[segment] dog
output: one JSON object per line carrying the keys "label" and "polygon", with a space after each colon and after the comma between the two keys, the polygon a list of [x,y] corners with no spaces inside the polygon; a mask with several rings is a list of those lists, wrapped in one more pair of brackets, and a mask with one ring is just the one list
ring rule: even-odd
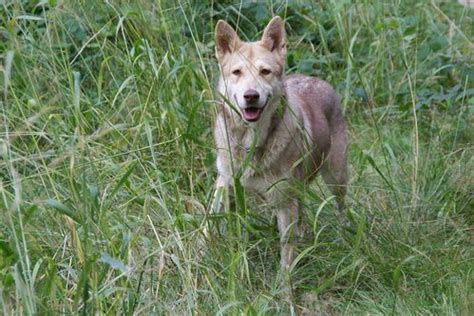
{"label": "dog", "polygon": [[218,98],[218,111],[214,128],[217,167],[216,192],[228,191],[235,183],[236,175],[246,194],[254,194],[262,198],[276,213],[281,246],[280,270],[288,272],[294,258],[294,239],[302,234],[298,224],[301,201],[294,192],[295,182],[309,183],[320,171],[331,192],[335,197],[338,210],[343,212],[347,181],[347,137],[345,120],[339,106],[339,99],[334,89],[326,82],[318,78],[297,74],[285,76],[284,66],[287,47],[283,20],[276,15],[267,25],[260,40],[255,42],[244,42],[240,40],[235,30],[223,20],[219,20],[215,28],[216,55],[220,70],[220,78],[217,86]]}

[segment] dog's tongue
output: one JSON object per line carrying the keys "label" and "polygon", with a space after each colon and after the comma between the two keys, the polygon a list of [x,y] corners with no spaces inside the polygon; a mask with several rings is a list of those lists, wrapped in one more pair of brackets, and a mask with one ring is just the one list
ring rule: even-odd
{"label": "dog's tongue", "polygon": [[258,121],[262,112],[262,108],[250,107],[243,110],[243,116],[245,120],[251,122]]}

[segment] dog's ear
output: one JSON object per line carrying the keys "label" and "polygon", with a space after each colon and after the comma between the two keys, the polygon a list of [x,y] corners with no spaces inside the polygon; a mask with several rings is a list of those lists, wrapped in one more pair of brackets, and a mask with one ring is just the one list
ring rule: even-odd
{"label": "dog's ear", "polygon": [[278,52],[282,57],[286,54],[286,44],[284,23],[280,16],[275,16],[269,23],[266,27],[263,33],[261,41],[263,42],[263,45],[273,52],[274,51]]}
{"label": "dog's ear", "polygon": [[215,33],[216,53],[218,59],[220,59],[226,54],[233,52],[240,41],[239,37],[233,28],[229,24],[222,20],[219,20],[216,25],[215,29]]}

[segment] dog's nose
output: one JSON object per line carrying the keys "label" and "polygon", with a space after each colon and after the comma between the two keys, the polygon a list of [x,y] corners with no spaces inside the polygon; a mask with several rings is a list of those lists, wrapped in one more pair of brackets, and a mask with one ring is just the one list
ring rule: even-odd
{"label": "dog's nose", "polygon": [[257,101],[258,101],[259,97],[259,93],[255,90],[254,89],[250,89],[246,91],[243,96],[244,96],[245,101],[248,103],[253,103]]}

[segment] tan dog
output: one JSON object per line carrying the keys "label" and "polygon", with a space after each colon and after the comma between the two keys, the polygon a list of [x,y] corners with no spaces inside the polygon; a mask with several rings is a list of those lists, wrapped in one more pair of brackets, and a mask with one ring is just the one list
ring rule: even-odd
{"label": "tan dog", "polygon": [[248,43],[241,41],[232,27],[220,19],[215,28],[216,52],[221,71],[218,90],[221,97],[220,108],[215,125],[215,140],[217,148],[217,163],[218,177],[216,183],[217,193],[232,186],[236,175],[241,174],[240,180],[247,193],[254,193],[261,197],[276,210],[281,243],[281,269],[287,271],[293,259],[292,237],[299,234],[298,223],[299,201],[292,189],[296,179],[305,183],[312,180],[320,169],[326,183],[336,198],[339,210],[343,210],[347,179],[347,166],[346,157],[347,139],[345,122],[338,105],[338,98],[332,87],[326,82],[316,78],[302,75],[284,76],[284,65],[286,50],[284,23],[279,16],[273,18],[265,29],[261,41]]}

